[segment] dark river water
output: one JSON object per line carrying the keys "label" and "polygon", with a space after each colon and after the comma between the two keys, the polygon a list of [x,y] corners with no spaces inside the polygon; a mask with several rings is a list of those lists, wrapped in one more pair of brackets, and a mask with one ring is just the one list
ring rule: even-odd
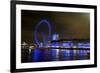
{"label": "dark river water", "polygon": [[59,49],[37,49],[39,48],[32,50],[31,51],[27,50],[25,51],[24,49],[24,52],[22,54],[22,62],[39,62],[54,61],[67,61],[71,60],[69,61],[76,60],[83,60],[90,59],[90,51],[88,50],[73,50]]}

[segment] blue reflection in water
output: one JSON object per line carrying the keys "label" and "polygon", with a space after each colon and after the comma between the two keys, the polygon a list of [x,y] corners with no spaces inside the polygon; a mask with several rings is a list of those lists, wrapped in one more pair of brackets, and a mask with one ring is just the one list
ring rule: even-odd
{"label": "blue reflection in water", "polygon": [[79,56],[83,56],[86,55],[86,51],[82,50],[78,50],[78,54]]}
{"label": "blue reflection in water", "polygon": [[62,61],[63,60],[67,60],[68,52],[67,51],[69,50],[61,50]]}
{"label": "blue reflection in water", "polygon": [[50,50],[46,49],[44,50],[43,50],[41,55],[42,57],[41,56],[41,61],[50,61],[51,57],[50,59]]}
{"label": "blue reflection in water", "polygon": [[52,49],[51,52],[51,56],[52,60],[56,60],[57,53],[56,55],[57,52],[56,49]]}
{"label": "blue reflection in water", "polygon": [[40,50],[37,48],[35,48],[32,52],[32,61],[37,62],[39,61]]}
{"label": "blue reflection in water", "polygon": [[55,61],[68,60],[82,59],[85,59],[86,54],[87,56],[87,51],[85,50],[76,50],[76,52],[73,50],[59,49],[61,50],[57,49],[43,49],[35,48],[32,52],[32,60],[33,62],[37,62],[50,61]]}
{"label": "blue reflection in water", "polygon": [[83,50],[78,50],[78,53],[79,59],[83,59],[87,54],[87,51]]}
{"label": "blue reflection in water", "polygon": [[70,50],[70,55],[69,53],[70,59],[71,60],[75,59],[73,58],[74,54],[74,50]]}

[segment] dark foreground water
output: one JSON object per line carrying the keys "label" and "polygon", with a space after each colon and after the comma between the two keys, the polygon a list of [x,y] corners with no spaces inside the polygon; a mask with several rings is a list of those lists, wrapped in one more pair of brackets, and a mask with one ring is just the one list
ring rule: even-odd
{"label": "dark foreground water", "polygon": [[32,50],[27,49],[23,49],[21,53],[21,61],[24,62],[40,62],[55,61],[68,61],[71,60],[69,61],[76,60],[83,60],[90,59],[90,51],[88,50],[74,50],[60,49],[41,49],[37,48]]}

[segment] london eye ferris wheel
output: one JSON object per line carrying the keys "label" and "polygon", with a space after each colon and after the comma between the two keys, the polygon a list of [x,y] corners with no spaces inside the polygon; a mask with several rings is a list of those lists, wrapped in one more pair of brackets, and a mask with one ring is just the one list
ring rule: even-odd
{"label": "london eye ferris wheel", "polygon": [[45,47],[48,43],[49,40],[50,42],[51,36],[51,26],[49,21],[45,19],[43,19],[39,21],[35,28],[34,35],[34,40],[38,47],[41,45],[42,42]]}

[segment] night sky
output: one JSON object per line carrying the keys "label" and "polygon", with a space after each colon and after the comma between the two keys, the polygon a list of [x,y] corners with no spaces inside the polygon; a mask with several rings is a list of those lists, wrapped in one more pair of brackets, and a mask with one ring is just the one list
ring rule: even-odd
{"label": "night sky", "polygon": [[[90,37],[90,14],[88,13],[84,13],[68,12],[59,12],[43,11],[38,11],[26,10],[22,10],[21,13],[21,38],[22,40],[20,41],[30,43],[34,42],[34,30],[36,26],[40,20],[45,19],[49,21],[50,22],[52,31],[51,31],[52,33],[51,34],[55,33],[59,34],[59,38],[62,39],[89,39]],[[47,31],[45,32],[46,34],[47,35],[48,35],[48,31],[46,30],[48,30],[46,26],[40,26],[42,27],[38,30],[41,31]],[[40,38],[41,40],[41,34],[38,33],[38,35]]]}

